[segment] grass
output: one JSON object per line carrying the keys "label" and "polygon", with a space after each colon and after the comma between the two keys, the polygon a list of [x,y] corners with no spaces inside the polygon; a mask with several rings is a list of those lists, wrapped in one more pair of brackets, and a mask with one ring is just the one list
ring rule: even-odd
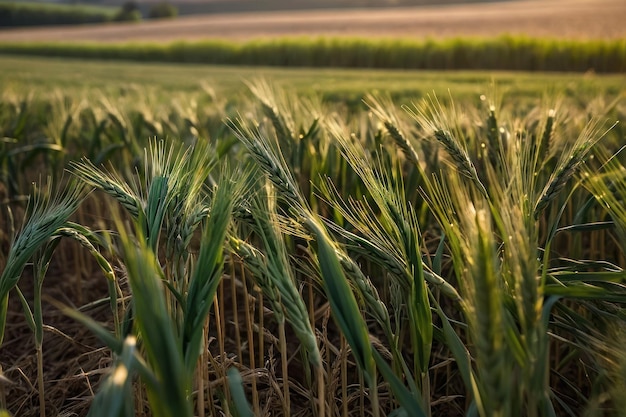
{"label": "grass", "polygon": [[[14,91],[4,90],[0,115],[1,223],[3,312],[2,374],[0,404],[15,415],[35,415],[47,411],[99,415],[216,415],[220,414],[327,415],[446,415],[574,415],[583,408],[591,415],[619,414],[624,359],[614,343],[624,337],[625,277],[623,159],[624,129],[612,122],[626,117],[621,77],[590,75],[543,75],[429,72],[262,69],[266,80],[243,83],[230,67],[73,63],[77,71],[95,72],[89,85],[27,95],[16,71],[27,63],[49,63],[29,69],[43,86],[69,77],[54,59],[14,58],[0,65],[17,68],[2,74]],[[62,181],[65,168],[91,193],[85,200],[76,198],[79,186],[41,203],[20,229],[15,227],[24,216],[24,198],[41,171]],[[390,85],[393,90],[368,96],[364,105],[338,100],[332,82],[316,93],[311,80],[346,82],[346,92],[361,97],[374,86]],[[420,92],[435,89],[444,96],[421,100],[422,93],[401,92],[403,84]],[[151,71],[155,78],[127,87],[134,74]],[[209,71],[218,91],[199,87]],[[447,99],[446,83],[459,88],[459,99]],[[572,92],[555,98],[553,92],[572,84]],[[493,96],[492,81],[507,94]],[[35,240],[28,236],[40,228],[46,232]]]}
{"label": "grass", "polygon": [[621,75],[569,74],[532,74],[520,72],[486,71],[412,71],[408,70],[290,69],[263,67],[192,65],[184,65],[157,63],[134,63],[115,61],[89,61],[74,59],[6,56],[0,61],[0,80],[7,90],[20,91],[33,90],[44,96],[56,89],[61,89],[71,95],[80,95],[95,91],[104,93],[108,98],[148,90],[152,101],[162,103],[181,93],[188,94],[201,91],[204,84],[223,97],[236,98],[247,91],[243,81],[263,77],[282,87],[300,95],[319,94],[324,100],[357,103],[367,93],[385,92],[397,100],[415,100],[433,92],[444,97],[450,90],[458,100],[468,97],[476,99],[487,91],[492,83],[497,84],[497,93],[504,98],[514,96],[516,100],[535,99],[556,94],[567,96],[583,102],[599,96],[611,99],[625,92]]}

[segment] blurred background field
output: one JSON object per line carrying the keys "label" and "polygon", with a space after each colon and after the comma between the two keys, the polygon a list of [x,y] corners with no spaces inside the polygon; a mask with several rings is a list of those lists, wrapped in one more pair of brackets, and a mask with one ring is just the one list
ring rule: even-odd
{"label": "blurred background field", "polygon": [[167,101],[171,95],[182,95],[201,91],[203,84],[216,91],[223,98],[234,99],[247,90],[244,81],[262,77],[296,93],[305,95],[316,94],[326,100],[339,102],[347,100],[357,104],[367,92],[386,92],[397,98],[408,101],[419,99],[433,92],[444,96],[449,90],[455,97],[475,99],[486,91],[492,82],[500,93],[512,97],[539,99],[553,94],[584,102],[594,96],[618,97],[625,93],[624,77],[620,74],[608,75],[568,73],[540,73],[514,72],[374,70],[315,68],[290,69],[271,67],[184,65],[153,63],[133,63],[117,61],[95,61],[75,59],[5,56],[0,63],[0,80],[7,89],[17,92],[33,89],[33,93],[44,97],[59,90],[70,96],[93,91],[99,91],[106,95],[120,95],[126,90],[151,91],[150,100],[157,102]]}
{"label": "blurred background field", "polygon": [[[249,2],[231,0],[222,2],[194,2],[205,5],[218,4],[216,12],[205,14],[201,13],[157,21],[146,20],[139,25],[125,23],[73,28],[49,28],[25,31],[20,30],[0,31],[0,41],[96,41],[105,42],[198,40],[210,39],[247,40],[251,39],[301,36],[403,38],[497,37],[504,34],[546,38],[577,39],[623,39],[626,34],[623,24],[626,7],[620,0],[524,0],[492,2],[438,2],[420,6],[421,2],[401,3],[402,7],[368,7],[373,6],[386,6],[385,2],[362,2],[363,7],[344,7],[334,10],[323,7],[331,2],[283,2],[283,6],[288,4],[301,6],[308,10],[286,10],[279,6],[273,7],[271,1]],[[261,6],[268,9],[236,13],[230,12],[229,5]],[[159,2],[135,2],[138,8],[154,5]],[[350,6],[349,2],[332,2],[336,6]],[[115,2],[117,7],[124,2]]]}
{"label": "blurred background field", "polygon": [[[468,70],[496,70],[582,72],[588,71],[623,73],[626,69],[626,42],[623,21],[626,16],[626,4],[616,0],[552,0],[546,1],[524,0],[503,2],[469,2],[389,7],[373,3],[357,8],[345,6],[335,10],[322,9],[294,10],[276,9],[268,3],[267,10],[235,13],[226,7],[218,13],[199,13],[167,19],[153,19],[142,7],[155,7],[166,3],[128,2],[108,6],[113,9],[107,23],[0,29],[0,53],[94,59],[110,59],[158,62],[297,67],[327,67]],[[27,3],[28,7],[62,7],[54,3]],[[69,10],[81,10],[82,5],[62,5]],[[243,5],[248,3],[233,0],[232,4]],[[27,7],[16,3],[0,3],[21,7]],[[205,5],[222,3],[196,2]],[[166,4],[174,8],[178,3]]]}

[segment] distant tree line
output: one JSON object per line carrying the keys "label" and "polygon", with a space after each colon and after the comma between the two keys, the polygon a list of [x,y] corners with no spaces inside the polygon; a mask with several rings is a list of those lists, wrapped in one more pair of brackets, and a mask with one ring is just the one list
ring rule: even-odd
{"label": "distant tree line", "polygon": [[[26,26],[61,25],[69,25],[95,23],[132,21],[138,21],[142,20],[142,14],[136,2],[128,1],[118,8],[77,5],[69,5],[36,3],[28,2],[0,3],[0,29],[4,28]],[[152,6],[148,12],[148,17],[152,19],[163,18],[169,18],[177,16],[178,12],[177,8],[166,2],[161,2]]]}
{"label": "distant tree line", "polygon": [[178,16],[178,10],[176,7],[165,1],[151,6],[149,13],[149,19],[172,18]]}

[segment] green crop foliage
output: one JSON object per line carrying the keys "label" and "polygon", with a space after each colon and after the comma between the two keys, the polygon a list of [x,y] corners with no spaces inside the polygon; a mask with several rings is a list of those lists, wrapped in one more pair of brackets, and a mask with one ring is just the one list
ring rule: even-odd
{"label": "green crop foliage", "polygon": [[370,68],[391,69],[490,70],[582,72],[617,73],[626,71],[626,40],[567,40],[532,38],[517,36],[502,36],[491,39],[411,40],[392,40],[340,38],[286,38],[240,42],[217,40],[192,42],[107,44],[103,43],[0,43],[0,54],[6,54],[92,59],[125,60],[144,62],[201,63],[208,64],[291,67]]}
{"label": "green crop foliage", "polygon": [[[207,86],[194,92],[186,81],[198,68],[160,66],[180,69],[164,92],[143,84],[109,90],[27,95],[4,90],[0,104],[0,204],[1,338],[0,408],[19,416],[57,412],[96,416],[173,415],[390,415],[567,416],[582,410],[590,415],[620,415],[626,362],[620,345],[626,336],[626,241],[624,151],[626,110],[619,78],[561,76],[581,90],[524,95],[516,84],[528,81],[522,74],[500,74],[508,92],[500,96],[476,86],[480,73],[441,75],[452,83],[471,84],[458,99],[377,93],[366,94],[360,80],[349,87],[366,102],[355,105],[326,91],[310,94],[315,73],[268,70],[285,83],[297,79],[293,90],[281,89],[278,82],[255,79],[217,92]],[[41,172],[51,176],[63,192],[50,187],[24,201]],[[89,392],[60,382],[76,381],[78,372],[90,376]],[[333,77],[356,78],[357,72],[319,72],[322,82]],[[367,72],[394,82],[407,74]],[[30,391],[6,382],[32,378]],[[449,49],[475,47],[470,41],[450,41]],[[23,334],[34,335],[34,347],[19,343]],[[59,350],[73,362],[57,363]],[[74,295],[78,288],[88,289],[81,299]],[[522,39],[514,47],[531,48]],[[144,67],[131,64],[128,74]],[[434,51],[432,59],[448,59]]]}

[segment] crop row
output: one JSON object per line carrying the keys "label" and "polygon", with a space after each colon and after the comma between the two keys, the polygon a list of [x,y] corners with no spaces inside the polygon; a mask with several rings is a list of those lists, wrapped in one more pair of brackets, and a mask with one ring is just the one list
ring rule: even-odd
{"label": "crop row", "polygon": [[371,40],[344,38],[284,38],[272,40],[258,40],[239,43],[219,40],[193,42],[108,44],[94,43],[0,43],[0,53],[30,55],[157,62],[194,63],[239,65],[309,67],[374,68],[455,70],[464,69],[509,70],[524,71],[569,71],[626,72],[626,40],[559,40],[531,38],[520,36],[502,36],[492,39],[409,40]]}

